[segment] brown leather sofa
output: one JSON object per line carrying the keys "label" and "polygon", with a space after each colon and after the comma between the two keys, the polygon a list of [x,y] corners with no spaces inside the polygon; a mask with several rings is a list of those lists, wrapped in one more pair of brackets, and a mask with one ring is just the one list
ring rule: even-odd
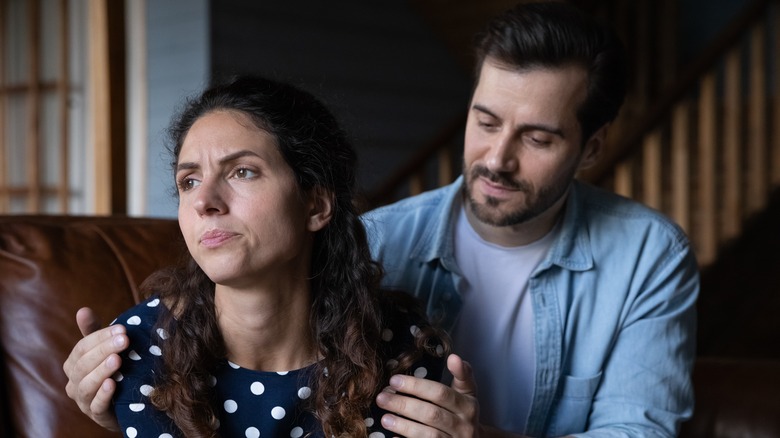
{"label": "brown leather sofa", "polygon": [[[177,224],[173,220],[111,217],[29,216],[0,216],[0,437],[75,437],[82,438],[115,436],[92,423],[65,394],[65,378],[61,365],[80,336],[74,317],[78,308],[89,304],[107,322],[140,299],[137,287],[153,270],[176,262],[184,250]],[[703,359],[698,361],[694,376],[697,401],[695,418],[684,425],[683,437],[780,437],[780,363],[773,361]]]}

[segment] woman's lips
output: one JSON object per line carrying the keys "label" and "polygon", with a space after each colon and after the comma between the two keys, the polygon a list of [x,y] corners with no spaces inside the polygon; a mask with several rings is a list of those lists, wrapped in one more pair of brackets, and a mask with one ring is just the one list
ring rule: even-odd
{"label": "woman's lips", "polygon": [[215,248],[221,246],[225,242],[229,240],[233,237],[238,235],[235,233],[222,230],[209,230],[202,235],[200,239],[200,244],[207,248]]}

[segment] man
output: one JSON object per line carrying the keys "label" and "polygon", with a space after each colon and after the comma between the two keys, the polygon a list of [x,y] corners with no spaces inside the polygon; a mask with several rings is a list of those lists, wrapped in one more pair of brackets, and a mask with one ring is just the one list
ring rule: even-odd
{"label": "man", "polygon": [[[596,162],[605,141],[607,128],[617,114],[625,95],[625,62],[621,44],[611,32],[566,3],[521,4],[493,20],[478,42],[477,79],[469,109],[465,138],[463,176],[449,186],[370,212],[364,218],[374,254],[386,268],[385,286],[413,291],[452,334],[455,352],[447,363],[453,378],[451,386],[407,376],[392,377],[389,390],[378,395],[377,404],[391,412],[382,419],[384,428],[405,436],[630,436],[676,436],[680,423],[692,414],[691,370],[694,357],[695,302],[698,291],[697,266],[688,242],[681,230],[660,214],[633,202],[575,181],[576,172]],[[115,353],[124,348],[123,335],[102,330],[82,340],[65,364],[69,395],[99,423],[110,426],[113,420],[108,409],[114,383],[108,378],[119,365]],[[77,316],[84,333],[92,332],[88,313]]]}

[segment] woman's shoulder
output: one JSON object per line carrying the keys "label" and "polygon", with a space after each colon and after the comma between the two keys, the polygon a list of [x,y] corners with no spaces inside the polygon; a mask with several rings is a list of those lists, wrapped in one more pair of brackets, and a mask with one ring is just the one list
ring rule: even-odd
{"label": "woman's shoulder", "polygon": [[155,325],[162,310],[165,308],[158,296],[153,295],[125,311],[116,318],[111,324],[122,324],[130,331],[150,331]]}
{"label": "woman's shoulder", "polygon": [[380,304],[383,315],[383,329],[381,334],[382,346],[381,351],[388,367],[397,372],[415,375],[435,380],[439,380],[445,366],[446,358],[450,351],[450,342],[445,332],[434,325],[430,322],[418,300],[404,292],[386,290],[381,293]]}

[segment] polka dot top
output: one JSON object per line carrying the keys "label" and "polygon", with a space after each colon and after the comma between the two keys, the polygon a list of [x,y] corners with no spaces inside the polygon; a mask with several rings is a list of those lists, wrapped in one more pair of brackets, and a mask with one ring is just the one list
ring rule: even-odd
{"label": "polka dot top", "polygon": [[[307,409],[307,399],[312,396],[315,366],[284,372],[263,372],[243,368],[226,360],[215,370],[210,382],[213,388],[212,402],[219,419],[218,433],[222,437],[244,437],[248,438],[267,437],[323,437],[319,423]],[[120,315],[114,323],[126,325],[130,347],[121,354],[122,366],[114,378],[118,382],[114,400],[114,408],[122,433],[128,438],[170,438],[183,436],[166,414],[155,409],[147,397],[152,392],[166,336],[162,329],[156,329],[155,325],[163,305],[157,297],[151,297]],[[389,327],[382,331],[383,351],[387,353],[388,362],[413,343],[413,335],[419,330],[406,312],[396,312]],[[426,355],[410,370],[418,377],[440,380],[445,359]],[[385,411],[372,404],[370,415],[365,420],[370,438],[392,437],[392,433],[381,428],[380,420]]]}

